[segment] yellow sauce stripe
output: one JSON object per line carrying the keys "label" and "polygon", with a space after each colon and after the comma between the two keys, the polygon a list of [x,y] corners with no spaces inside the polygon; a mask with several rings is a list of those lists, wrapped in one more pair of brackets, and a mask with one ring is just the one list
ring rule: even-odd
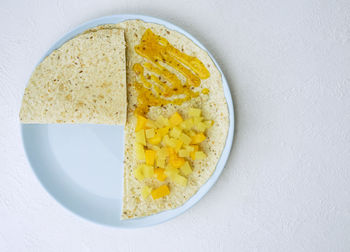
{"label": "yellow sauce stripe", "polygon": [[206,79],[210,77],[210,73],[209,72],[204,65],[200,60],[194,57],[188,55],[171,46],[168,46],[166,49],[169,54],[170,54],[174,57],[179,61],[190,68],[193,71],[201,78],[199,79]]}
{"label": "yellow sauce stripe", "polygon": [[152,64],[148,62],[147,62],[142,65],[146,68],[146,69],[161,76],[162,76],[168,81],[175,87],[182,86],[182,83],[178,77],[173,73],[172,73],[164,67],[162,66],[158,63],[156,63],[158,67],[157,67]]}
{"label": "yellow sauce stripe", "polygon": [[[210,74],[201,61],[195,57],[187,55],[181,52],[170,44],[165,38],[155,34],[148,28],[143,35],[140,44],[134,47],[135,51],[140,55],[150,61],[142,64],[137,63],[132,67],[139,78],[141,82],[135,83],[135,87],[138,93],[138,104],[135,113],[143,115],[147,114],[151,106],[161,106],[169,103],[179,105],[186,101],[199,96],[200,92],[195,92],[191,89],[200,86],[201,79],[209,78]],[[167,69],[167,65],[181,74],[186,78],[186,82],[182,83],[178,76]],[[145,74],[145,69],[154,74]]]}
{"label": "yellow sauce stripe", "polygon": [[144,68],[139,64],[135,64],[133,68],[133,69],[136,73],[141,79],[141,80],[146,87],[151,88],[152,88],[152,84],[146,80],[146,78],[144,76]]}
{"label": "yellow sauce stripe", "polygon": [[180,72],[182,74],[186,77],[188,85],[198,87],[200,84],[200,78],[193,74],[189,69],[185,67],[181,64],[177,60],[172,57],[169,56],[165,53],[164,57],[168,65],[169,65]]}

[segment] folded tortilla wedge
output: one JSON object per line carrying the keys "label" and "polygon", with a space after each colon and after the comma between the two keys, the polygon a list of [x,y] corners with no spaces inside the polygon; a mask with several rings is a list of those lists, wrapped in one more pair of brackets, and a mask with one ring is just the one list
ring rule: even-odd
{"label": "folded tortilla wedge", "polygon": [[37,67],[32,75],[25,91],[20,112],[20,119],[22,123],[84,123],[107,124],[125,124],[126,116],[127,97],[126,92],[125,49],[124,31],[120,29],[108,29],[78,35],[64,44],[44,59]]}

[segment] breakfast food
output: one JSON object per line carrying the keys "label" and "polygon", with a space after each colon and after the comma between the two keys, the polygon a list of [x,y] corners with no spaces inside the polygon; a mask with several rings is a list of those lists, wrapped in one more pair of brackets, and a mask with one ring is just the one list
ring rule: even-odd
{"label": "breakfast food", "polygon": [[84,123],[107,124],[125,124],[127,100],[126,89],[125,50],[124,30],[119,29],[108,29],[82,34],[70,40],[54,51],[39,64],[32,75],[24,94],[20,115],[21,123]]}
{"label": "breakfast food", "polygon": [[[128,219],[151,215],[169,209],[179,207],[189,200],[210,177],[215,169],[226,141],[229,121],[228,110],[222,84],[221,74],[208,54],[184,35],[160,25],[136,20],[128,20],[118,24],[107,24],[90,29],[65,44],[45,59],[34,72],[24,96],[20,116],[23,123],[88,123],[125,124],[123,201],[121,219]],[[97,40],[100,34],[102,40],[87,44],[91,36]],[[90,73],[81,80],[80,71]],[[83,53],[90,61],[81,62]],[[66,59],[63,63],[58,60],[58,56]],[[125,45],[126,51],[122,52]],[[84,83],[89,83],[87,88]],[[101,52],[104,57],[100,58]],[[79,67],[75,66],[76,61]]]}

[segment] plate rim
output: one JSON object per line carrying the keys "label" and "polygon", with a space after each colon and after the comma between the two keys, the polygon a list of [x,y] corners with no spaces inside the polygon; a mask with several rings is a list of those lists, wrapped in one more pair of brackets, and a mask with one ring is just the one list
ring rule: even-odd
{"label": "plate rim", "polygon": [[[41,178],[34,167],[35,166],[29,155],[27,144],[24,139],[25,124],[20,123],[22,144],[24,148],[26,157],[31,168],[36,178],[48,194],[65,209],[77,216],[90,222],[105,226],[125,229],[147,227],[157,225],[171,220],[181,215],[199,202],[204,197],[217,181],[226,165],[231,152],[234,138],[235,120],[234,106],[231,91],[226,78],[220,66],[208,49],[197,39],[192,35],[181,27],[166,20],[152,16],[136,14],[117,14],[113,15],[103,16],[89,20],[73,28],[62,36],[48,49],[35,66],[30,77],[36,68],[50,53],[72,38],[85,31],[96,26],[106,24],[117,24],[127,20],[134,20],[136,19],[165,26],[167,28],[181,33],[206,52],[214,63],[221,75],[224,94],[227,104],[229,115],[229,126],[226,139],[225,144],[220,157],[212,174],[208,179],[198,190],[193,196],[182,205],[174,209],[167,210],[153,215],[129,220],[121,220],[121,222],[130,223],[126,225],[117,225],[110,223],[100,222],[97,220],[91,219],[86,216],[80,214],[67,206],[45,186]],[[168,217],[166,216],[159,219],[153,217],[159,216],[163,213],[173,213]],[[106,22],[109,20],[114,20],[121,19],[119,22]],[[152,219],[156,219],[150,222],[144,221],[147,219]],[[139,223],[140,220],[144,220],[143,222]],[[27,88],[29,78],[26,85]]]}

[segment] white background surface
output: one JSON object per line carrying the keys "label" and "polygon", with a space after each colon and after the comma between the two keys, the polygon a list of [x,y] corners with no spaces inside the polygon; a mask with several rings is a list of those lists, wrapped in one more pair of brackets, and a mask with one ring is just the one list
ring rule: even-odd
{"label": "white background surface", "polygon": [[[23,1],[1,0],[0,5],[0,243],[0,251],[350,251],[350,1],[254,1],[250,0],[230,1],[145,1],[117,0]],[[152,15],[177,24],[197,37],[213,54],[221,66],[230,84],[235,105],[236,119],[235,140],[229,162],[218,182],[203,200],[184,215],[162,225],[139,230],[120,230],[97,225],[77,217],[63,208],[50,197],[34,176],[25,157],[21,142],[18,115],[23,90],[35,64],[52,44],[75,26],[92,18],[119,13],[134,13]]]}

